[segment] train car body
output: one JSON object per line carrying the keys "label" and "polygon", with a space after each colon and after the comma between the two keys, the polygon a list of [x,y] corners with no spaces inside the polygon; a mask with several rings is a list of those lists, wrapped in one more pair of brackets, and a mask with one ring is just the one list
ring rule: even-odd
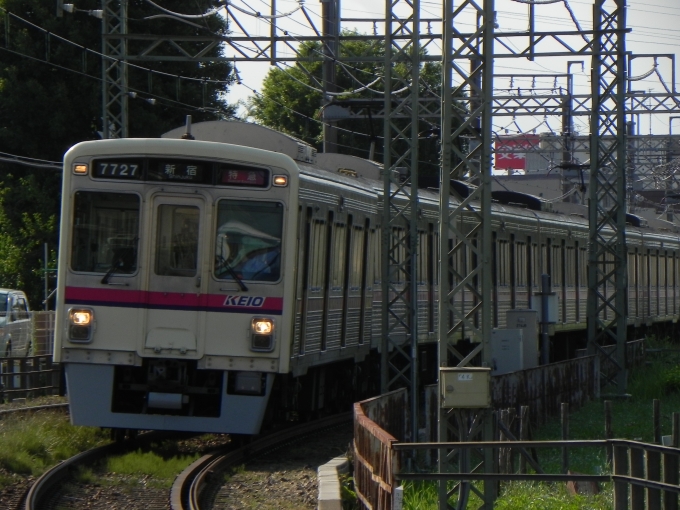
{"label": "train car body", "polygon": [[[318,154],[302,142],[259,126],[235,122],[208,122],[193,125],[191,140],[179,128],[158,139],[122,139],[80,143],[67,152],[64,163],[55,358],[64,367],[73,424],[122,429],[155,429],[254,434],[271,421],[292,420],[335,406],[340,407],[376,391],[381,331],[382,168],[374,163],[346,156]],[[542,274],[551,274],[551,291],[559,298],[553,356],[565,359],[585,345],[588,223],[577,211],[552,212],[531,201],[518,207],[516,197],[500,195],[492,207],[493,236],[493,328],[505,328],[507,310],[535,308]],[[631,227],[628,237],[630,326],[677,321],[680,304],[678,288],[680,245],[676,229],[659,230],[641,224]],[[437,191],[422,190],[419,200],[416,267],[420,377],[425,384],[436,379],[436,351],[439,232]],[[461,250],[454,264],[459,275],[469,273],[472,255]],[[471,295],[461,294],[457,306],[470,311],[475,305]],[[470,341],[462,330],[455,339],[461,352]],[[526,369],[539,364],[536,356],[525,361]],[[399,324],[391,323],[392,333],[399,334]]]}

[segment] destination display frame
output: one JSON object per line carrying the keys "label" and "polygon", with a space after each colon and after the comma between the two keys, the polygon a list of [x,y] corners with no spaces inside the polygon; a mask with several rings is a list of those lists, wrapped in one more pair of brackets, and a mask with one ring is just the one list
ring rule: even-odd
{"label": "destination display frame", "polygon": [[92,171],[91,175],[94,179],[154,182],[163,182],[210,185],[229,187],[270,188],[272,173],[270,169],[265,167],[250,166],[245,164],[197,159],[165,157],[122,157],[102,157],[94,158],[91,162]]}

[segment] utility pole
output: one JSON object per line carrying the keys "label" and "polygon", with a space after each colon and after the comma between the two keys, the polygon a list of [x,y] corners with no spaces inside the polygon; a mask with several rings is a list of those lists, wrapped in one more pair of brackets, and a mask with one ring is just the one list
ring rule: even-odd
{"label": "utility pole", "polygon": [[[321,0],[322,8],[323,46],[322,45],[324,58],[322,71],[323,89],[323,93],[322,104],[326,105],[333,101],[329,93],[336,92],[336,61],[339,60],[339,26],[340,0]],[[332,121],[328,121],[323,124],[323,152],[328,153],[337,153],[337,129]]]}

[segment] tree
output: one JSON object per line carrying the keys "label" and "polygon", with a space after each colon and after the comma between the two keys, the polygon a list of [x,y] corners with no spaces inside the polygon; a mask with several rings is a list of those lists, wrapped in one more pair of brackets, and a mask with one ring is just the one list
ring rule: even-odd
{"label": "tree", "polygon": [[[0,144],[3,153],[59,162],[68,148],[81,141],[95,139],[101,129],[101,51],[101,21],[81,12],[55,16],[56,2],[41,0],[0,0],[0,12],[6,29],[0,36]],[[57,247],[61,181],[60,172],[0,162],[0,286],[21,288],[26,291],[34,307],[39,308],[43,292],[43,244],[47,243],[52,251]],[[230,65],[217,62],[208,64],[148,62],[138,66],[167,73],[170,77],[131,67],[129,74],[130,91],[157,99],[155,107],[144,101],[130,100],[129,113],[130,136],[154,137],[183,124],[186,114],[192,114],[196,121],[233,116],[233,108],[221,101],[229,83]],[[225,18],[214,16],[203,20],[201,28],[166,18],[147,20],[143,19],[159,12],[157,8],[142,0],[129,0],[129,33],[225,35],[227,28]],[[164,0],[163,7],[177,12],[195,14],[200,11],[186,12],[190,7],[180,0]],[[84,10],[101,8],[101,0],[79,0],[77,7]],[[184,82],[176,76],[203,78],[222,82]],[[216,48],[212,54],[218,56],[222,49]]]}
{"label": "tree", "polygon": [[[250,113],[258,122],[301,139],[321,149],[323,132],[320,120],[324,103],[321,89],[322,77],[322,48],[319,42],[304,42],[299,47],[300,61],[290,68],[272,68],[263,81],[262,92],[249,100]],[[378,107],[383,97],[384,85],[380,77],[384,75],[384,41],[352,39],[341,43],[340,50],[341,60],[348,63],[336,66],[336,84],[338,92],[355,92],[337,97],[334,101],[341,105],[343,99],[363,98],[377,100]],[[371,139],[383,139],[383,119],[337,120],[339,152],[368,158]],[[419,162],[421,186],[438,186],[439,162],[439,145],[437,137],[428,136],[437,126],[421,121],[417,129],[424,134],[419,144],[420,153]],[[421,65],[421,97],[438,97],[441,79],[441,68],[439,64],[428,62]],[[393,71],[397,76],[409,77],[411,71],[406,64],[397,64]],[[350,63],[360,57],[378,57],[374,62]],[[357,36],[357,32],[343,32],[345,36]],[[374,159],[380,161],[383,155],[379,154]]]}

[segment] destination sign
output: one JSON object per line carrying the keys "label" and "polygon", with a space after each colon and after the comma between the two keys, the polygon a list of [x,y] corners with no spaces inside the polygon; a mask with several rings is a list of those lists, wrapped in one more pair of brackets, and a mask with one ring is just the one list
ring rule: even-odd
{"label": "destination sign", "polygon": [[202,161],[178,160],[169,160],[155,159],[150,161],[148,172],[147,180],[176,181],[198,183],[210,183],[211,177],[210,164]]}
{"label": "destination sign", "polygon": [[117,157],[95,158],[92,162],[92,177],[99,179],[135,180],[150,182],[166,182],[241,187],[268,188],[271,183],[271,171],[266,168],[259,168],[238,163],[228,163],[176,157],[138,157],[123,156]]}

